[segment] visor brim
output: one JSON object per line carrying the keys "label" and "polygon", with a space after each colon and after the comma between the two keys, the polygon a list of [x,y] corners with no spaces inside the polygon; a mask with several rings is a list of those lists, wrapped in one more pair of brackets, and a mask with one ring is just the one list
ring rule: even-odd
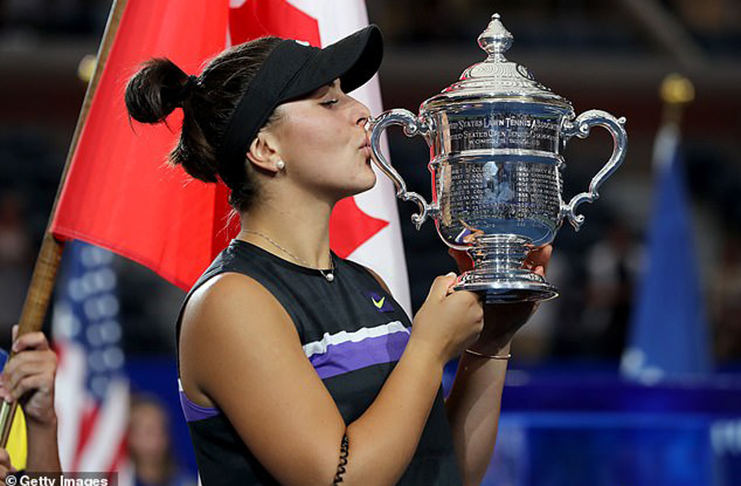
{"label": "visor brim", "polygon": [[316,52],[309,61],[291,87],[290,91],[286,93],[286,98],[295,98],[307,95],[339,78],[343,92],[348,93],[363,85],[371,79],[379,69],[383,56],[383,39],[380,29],[375,25],[370,25],[349,36]]}

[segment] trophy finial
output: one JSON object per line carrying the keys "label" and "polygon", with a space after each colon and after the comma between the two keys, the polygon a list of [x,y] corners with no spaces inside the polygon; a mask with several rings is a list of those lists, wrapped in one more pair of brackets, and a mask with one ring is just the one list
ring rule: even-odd
{"label": "trophy finial", "polygon": [[513,36],[503,25],[499,14],[495,13],[492,18],[486,29],[478,38],[478,43],[488,54],[490,60],[501,62],[507,62],[503,54],[510,48],[513,42]]}

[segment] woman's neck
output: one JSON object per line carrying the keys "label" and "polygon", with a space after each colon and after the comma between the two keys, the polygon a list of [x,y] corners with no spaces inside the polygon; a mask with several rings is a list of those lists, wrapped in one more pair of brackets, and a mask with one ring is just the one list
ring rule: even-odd
{"label": "woman's neck", "polygon": [[333,205],[323,202],[294,200],[292,203],[288,197],[281,201],[272,198],[268,198],[240,217],[242,230],[237,238],[254,244],[274,254],[298,264],[315,268],[331,268],[329,252],[329,219]]}

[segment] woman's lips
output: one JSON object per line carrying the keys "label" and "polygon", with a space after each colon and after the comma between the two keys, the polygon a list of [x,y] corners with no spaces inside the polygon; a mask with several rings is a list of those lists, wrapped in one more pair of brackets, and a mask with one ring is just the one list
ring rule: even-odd
{"label": "woman's lips", "polygon": [[370,157],[371,155],[371,151],[370,142],[367,140],[360,146],[359,150],[364,151],[365,151],[367,157]]}

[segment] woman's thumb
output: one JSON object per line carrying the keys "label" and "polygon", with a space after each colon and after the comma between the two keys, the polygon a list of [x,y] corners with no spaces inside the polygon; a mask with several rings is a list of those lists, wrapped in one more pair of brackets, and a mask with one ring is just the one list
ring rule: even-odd
{"label": "woman's thumb", "polygon": [[454,272],[451,272],[446,275],[442,276],[438,276],[433,282],[428,295],[428,300],[432,298],[437,300],[441,300],[446,297],[449,292],[450,287],[456,282],[457,276]]}

